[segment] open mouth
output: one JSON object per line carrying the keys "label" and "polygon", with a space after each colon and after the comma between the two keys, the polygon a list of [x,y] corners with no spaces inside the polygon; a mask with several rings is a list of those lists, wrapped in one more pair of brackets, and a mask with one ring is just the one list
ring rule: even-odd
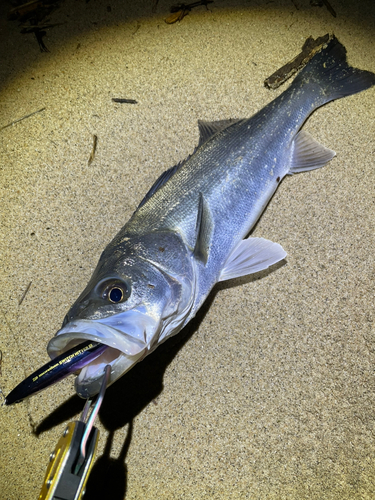
{"label": "open mouth", "polygon": [[114,317],[101,320],[80,320],[72,321],[65,325],[48,344],[47,351],[52,359],[64,352],[72,346],[79,344],[84,341],[91,341],[105,346],[97,356],[80,367],[80,372],[75,381],[75,389],[78,395],[84,398],[93,397],[100,389],[101,379],[106,365],[111,365],[110,379],[108,385],[110,385],[133,366],[145,353],[147,349],[147,331],[151,325],[149,318],[142,318],[138,311],[137,318],[131,317],[124,318],[118,317],[115,322]]}
{"label": "open mouth", "polygon": [[[96,395],[100,390],[105,367],[110,364],[111,370],[108,385],[111,384],[127,371],[147,353],[147,334],[145,326],[151,327],[150,321],[146,320],[136,323],[136,327],[127,321],[118,319],[116,327],[99,321],[79,320],[66,324],[49,343],[47,347],[51,360],[33,373],[11,391],[5,401],[5,405],[16,403],[58,382],[72,373],[78,373],[75,382],[75,389],[78,395],[84,398],[90,398]],[[126,333],[120,328],[126,328]]]}
{"label": "open mouth", "polygon": [[114,382],[147,354],[150,342],[156,330],[155,321],[141,310],[128,311],[126,315],[120,314],[98,320],[77,320],[67,323],[48,344],[47,350],[51,360],[28,377],[9,393],[4,404],[9,405],[20,401],[52,385],[73,373],[77,374],[75,382],[75,389],[78,395],[84,398],[90,398],[96,395],[100,391],[105,366],[110,365],[110,373],[108,385]]}

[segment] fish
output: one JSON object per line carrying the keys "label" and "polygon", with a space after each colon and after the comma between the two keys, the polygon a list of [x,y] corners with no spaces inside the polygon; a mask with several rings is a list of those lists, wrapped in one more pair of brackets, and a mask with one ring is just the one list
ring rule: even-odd
{"label": "fish", "polygon": [[195,315],[216,283],[259,272],[286,258],[286,252],[280,245],[262,238],[248,236],[285,176],[323,167],[335,156],[335,152],[321,145],[302,127],[311,113],[328,102],[363,91],[375,85],[375,74],[352,67],[347,63],[345,47],[334,36],[304,67],[285,91],[250,118],[198,123],[200,135],[198,146],[188,158],[163,173],[153,185],[129,220],[104,250],[88,284],[67,313],[61,328],[49,342],[47,348],[49,356],[53,359],[82,342],[91,341],[107,346],[100,355],[86,364],[75,379],[75,391],[83,398],[91,397],[99,392],[105,365],[111,365],[110,385],[170,337],[177,334]]}

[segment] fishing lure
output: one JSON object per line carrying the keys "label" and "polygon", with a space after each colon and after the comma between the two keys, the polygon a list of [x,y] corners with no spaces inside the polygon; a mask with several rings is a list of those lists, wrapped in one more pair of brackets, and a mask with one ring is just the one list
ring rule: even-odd
{"label": "fishing lure", "polygon": [[61,380],[71,373],[82,368],[100,356],[108,346],[95,341],[85,341],[60,355],[55,358],[44,365],[28,377],[14,388],[5,399],[5,405],[9,405],[17,403],[30,396]]}

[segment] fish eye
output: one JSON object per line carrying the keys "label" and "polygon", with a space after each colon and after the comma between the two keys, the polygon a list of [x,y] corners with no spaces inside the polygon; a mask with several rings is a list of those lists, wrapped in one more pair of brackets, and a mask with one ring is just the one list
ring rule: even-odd
{"label": "fish eye", "polygon": [[108,293],[108,298],[110,301],[111,302],[116,303],[120,302],[123,298],[124,295],[122,289],[118,287],[113,287]]}
{"label": "fish eye", "polygon": [[126,301],[130,295],[130,288],[127,283],[119,280],[111,280],[110,282],[104,283],[104,287],[102,289],[102,298],[112,303],[118,303]]}

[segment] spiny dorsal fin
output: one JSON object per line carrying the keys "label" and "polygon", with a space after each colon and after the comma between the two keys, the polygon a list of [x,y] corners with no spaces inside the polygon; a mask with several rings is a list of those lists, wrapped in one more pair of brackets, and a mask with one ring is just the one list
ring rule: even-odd
{"label": "spiny dorsal fin", "polygon": [[137,210],[143,206],[165,183],[188,161],[191,156],[190,154],[185,160],[180,162],[174,166],[162,173],[154,183],[150,189],[142,200],[137,208]]}
{"label": "spiny dorsal fin", "polygon": [[213,228],[212,216],[209,208],[204,198],[202,193],[200,191],[199,195],[198,206],[198,211],[196,225],[196,239],[194,249],[194,254],[195,258],[201,261],[205,264],[207,263]]}
{"label": "spiny dorsal fin", "polygon": [[211,122],[206,121],[198,120],[198,124],[200,135],[198,147],[199,147],[216,133],[242,120],[238,119],[226,119],[228,120],[223,120]]}
{"label": "spiny dorsal fin", "polygon": [[162,173],[152,186],[140,203],[137,208],[137,210],[143,206],[175,173],[186,163],[202,144],[216,133],[241,120],[235,119],[230,119],[228,120],[224,120],[212,122],[207,122],[198,120],[198,124],[200,133],[199,143],[191,155],[190,155],[184,160]]}

